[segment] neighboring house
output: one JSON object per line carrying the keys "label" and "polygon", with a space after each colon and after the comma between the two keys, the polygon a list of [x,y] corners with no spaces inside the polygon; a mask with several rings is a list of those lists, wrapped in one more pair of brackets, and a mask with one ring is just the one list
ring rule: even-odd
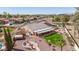
{"label": "neighboring house", "polygon": [[10,20],[6,19],[2,21],[5,23],[3,24],[6,24],[10,22],[8,21]]}
{"label": "neighboring house", "polygon": [[46,22],[41,21],[43,22],[37,22],[29,23],[24,27],[27,27],[34,33],[38,35],[42,34],[56,30],[55,29],[55,27],[54,26],[50,26],[46,24],[44,23]]}

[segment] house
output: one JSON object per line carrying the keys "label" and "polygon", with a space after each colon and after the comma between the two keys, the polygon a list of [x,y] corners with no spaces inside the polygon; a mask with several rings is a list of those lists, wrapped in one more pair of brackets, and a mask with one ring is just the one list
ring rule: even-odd
{"label": "house", "polygon": [[51,26],[47,25],[44,21],[40,21],[42,22],[37,22],[29,23],[25,26],[23,27],[28,27],[34,34],[39,35],[50,32],[53,32],[55,30],[55,26]]}
{"label": "house", "polygon": [[0,20],[2,23],[7,24],[9,21],[9,19],[4,18],[0,18]]}

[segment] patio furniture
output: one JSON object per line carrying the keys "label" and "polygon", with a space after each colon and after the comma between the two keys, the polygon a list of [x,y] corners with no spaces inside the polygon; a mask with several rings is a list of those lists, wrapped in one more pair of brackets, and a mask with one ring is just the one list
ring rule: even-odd
{"label": "patio furniture", "polygon": [[28,48],[33,50],[40,51],[39,47],[38,49],[38,44],[36,42],[30,41],[24,41],[22,44],[22,46],[27,49],[28,49]]}
{"label": "patio furniture", "polygon": [[33,45],[33,49],[37,50],[35,51],[40,51],[39,47],[38,49],[38,44],[35,42],[31,41],[29,42]]}
{"label": "patio furniture", "polygon": [[29,42],[28,41],[24,41],[22,44],[23,47],[25,48],[32,49]]}

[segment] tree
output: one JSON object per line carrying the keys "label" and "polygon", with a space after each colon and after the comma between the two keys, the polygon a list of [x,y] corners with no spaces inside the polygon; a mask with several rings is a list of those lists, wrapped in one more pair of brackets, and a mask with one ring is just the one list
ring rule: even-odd
{"label": "tree", "polygon": [[60,22],[60,18],[58,16],[54,16],[54,20],[58,22]]}
{"label": "tree", "polygon": [[64,14],[58,14],[60,15],[55,15],[54,17],[55,21],[60,22],[64,22],[65,23],[69,21],[70,19],[70,15]]}
{"label": "tree", "polygon": [[75,13],[73,17],[72,21],[74,25],[74,38],[76,33],[75,32],[77,31],[79,37],[79,8],[76,8],[77,11]]}
{"label": "tree", "polygon": [[65,41],[64,40],[60,40],[59,45],[60,43],[61,51],[63,50],[63,46],[65,45]]}
{"label": "tree", "polygon": [[3,17],[7,18],[7,12],[3,12]]}
{"label": "tree", "polygon": [[2,16],[4,15],[0,14],[0,18],[2,18]]}
{"label": "tree", "polygon": [[12,18],[12,14],[11,16],[8,12],[7,16],[8,20],[10,18]]}
{"label": "tree", "polygon": [[13,49],[13,44],[10,32],[9,28],[5,28],[7,29],[4,28],[4,38],[5,38],[7,50],[10,51]]}
{"label": "tree", "polygon": [[8,18],[6,19],[13,18],[11,17],[13,16],[8,13],[7,12],[3,12],[3,17]]}
{"label": "tree", "polygon": [[64,14],[60,15],[61,22],[64,22],[65,23],[69,21],[70,19],[70,15],[69,15]]}

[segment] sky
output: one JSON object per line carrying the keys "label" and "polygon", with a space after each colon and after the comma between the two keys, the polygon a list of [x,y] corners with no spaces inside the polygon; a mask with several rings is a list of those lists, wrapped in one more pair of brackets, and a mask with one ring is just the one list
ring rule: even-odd
{"label": "sky", "polygon": [[67,14],[71,14],[75,12],[77,10],[73,7],[0,7],[0,14],[4,13],[2,12],[7,12],[11,14],[62,14],[66,13]]}

